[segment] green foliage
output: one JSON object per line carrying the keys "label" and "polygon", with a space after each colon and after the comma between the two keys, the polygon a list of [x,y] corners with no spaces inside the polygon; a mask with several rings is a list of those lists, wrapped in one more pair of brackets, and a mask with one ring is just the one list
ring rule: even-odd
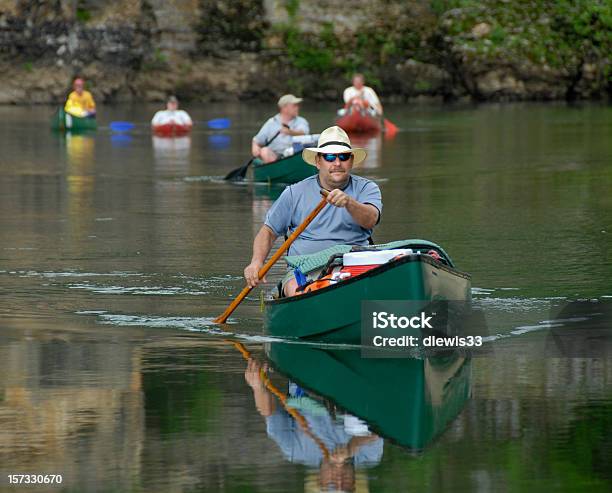
{"label": "green foliage", "polygon": [[27,72],[32,72],[33,70],[33,63],[30,61],[25,61],[27,62],[23,63],[23,69]]}
{"label": "green foliage", "polygon": [[300,1],[298,0],[286,0],[285,3],[285,7],[289,17],[292,21],[297,15],[297,11],[298,13]]}
{"label": "green foliage", "polygon": [[348,36],[337,23],[323,22],[319,27],[318,33],[304,32],[298,28],[295,20],[299,6],[299,0],[286,0],[285,5],[290,21],[288,26],[277,26],[285,42],[286,50],[290,63],[294,68],[312,73],[325,74],[335,77],[347,77],[356,71],[365,72],[369,84],[377,85],[380,68],[391,64],[398,63],[408,57],[419,58],[425,51],[423,41],[430,36],[435,26],[435,18],[431,17],[426,23],[422,18],[417,19],[411,15],[410,9],[403,3],[394,3],[396,16],[380,15],[377,23],[365,23],[356,34]]}
{"label": "green foliage", "polygon": [[423,80],[417,80],[414,85],[415,90],[421,93],[423,93],[428,92],[431,88],[431,83],[427,81]]}
{"label": "green foliage", "polygon": [[85,23],[91,20],[91,12],[85,8],[83,7],[77,7],[76,12],[76,17],[77,21]]}
{"label": "green foliage", "polygon": [[[501,2],[494,0],[438,0],[431,6],[438,11],[446,9],[441,18],[444,34],[452,36],[452,43],[463,51],[493,60],[501,58],[511,61],[527,60],[535,64],[546,64],[554,68],[575,72],[585,61],[605,59],[612,51],[612,3],[608,0],[533,0],[517,2]],[[490,24],[491,30],[487,36],[477,37],[472,32],[474,26],[483,22]]]}
{"label": "green foliage", "polygon": [[295,29],[289,28],[286,34],[286,43],[287,53],[293,66],[299,69],[320,73],[326,72],[333,66],[333,56],[332,47],[327,44],[329,38],[322,37],[314,42],[310,40],[302,33]]}
{"label": "green foliage", "polygon": [[507,35],[506,31],[500,26],[499,25],[494,27],[490,34],[490,38],[493,43],[497,45],[502,44],[504,41]]}

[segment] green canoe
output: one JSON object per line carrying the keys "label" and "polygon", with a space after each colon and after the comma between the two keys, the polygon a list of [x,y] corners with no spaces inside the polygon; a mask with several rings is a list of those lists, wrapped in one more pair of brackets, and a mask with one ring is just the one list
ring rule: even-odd
{"label": "green canoe", "polygon": [[[402,247],[413,249],[414,253],[383,264],[361,275],[342,281],[319,290],[288,298],[278,298],[265,301],[264,321],[267,332],[272,336],[311,339],[327,342],[357,344],[361,343],[361,301],[378,300],[431,300],[466,301],[471,299],[471,279],[469,275],[455,269],[450,259],[440,247],[424,240],[407,240]],[[442,258],[441,262],[428,255],[423,255],[431,249],[437,250]],[[311,269],[301,269],[307,273]]]}
{"label": "green canoe", "polygon": [[71,115],[65,112],[63,108],[59,108],[55,113],[52,119],[51,125],[53,130],[60,131],[67,131],[76,132],[96,130],[97,128],[97,123],[95,118],[82,118]]}
{"label": "green canoe", "polygon": [[311,345],[272,343],[267,347],[267,356],[274,367],[306,390],[328,399],[347,412],[365,421],[370,429],[379,435],[414,451],[420,451],[444,431],[463,409],[471,394],[471,360],[455,353],[424,359],[401,358],[395,359],[362,359],[359,350],[327,349]]}
{"label": "green canoe", "polygon": [[317,168],[308,164],[303,160],[301,152],[293,155],[270,163],[265,164],[260,160],[256,158],[253,162],[253,180],[256,182],[279,183],[290,184],[298,182],[317,173]]}

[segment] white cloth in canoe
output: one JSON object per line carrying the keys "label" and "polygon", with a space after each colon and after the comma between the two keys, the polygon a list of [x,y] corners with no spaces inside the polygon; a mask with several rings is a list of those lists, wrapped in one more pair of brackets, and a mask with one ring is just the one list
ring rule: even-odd
{"label": "white cloth in canoe", "polygon": [[159,110],[154,116],[151,122],[151,124],[155,126],[160,125],[164,125],[173,123],[179,125],[192,125],[192,119],[186,111],[182,110],[171,111],[169,110]]}

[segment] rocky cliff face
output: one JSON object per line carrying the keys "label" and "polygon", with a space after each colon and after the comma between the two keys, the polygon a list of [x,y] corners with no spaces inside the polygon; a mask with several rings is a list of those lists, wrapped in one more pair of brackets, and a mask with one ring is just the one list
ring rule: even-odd
{"label": "rocky cliff face", "polygon": [[353,71],[362,71],[387,100],[420,97],[456,98],[468,96],[478,100],[504,100],[602,98],[612,95],[612,7],[608,0],[535,0],[519,3],[488,0],[251,0],[0,0],[0,103],[41,103],[62,101],[76,73],[86,77],[97,101],[160,100],[171,91],[186,99],[205,100],[272,98],[289,91],[320,99],[336,99]]}

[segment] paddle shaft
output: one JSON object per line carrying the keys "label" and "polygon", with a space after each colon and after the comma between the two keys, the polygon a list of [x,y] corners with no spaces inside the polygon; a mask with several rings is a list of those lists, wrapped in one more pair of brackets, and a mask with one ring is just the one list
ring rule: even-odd
{"label": "paddle shaft", "polygon": [[[326,199],[328,192],[321,190],[324,197],[317,206],[299,226],[294,231],[285,241],[281,246],[259,271],[257,276],[260,280],[266,275],[271,268],[291,245],[295,240],[306,228],[325,206],[327,204]],[[231,314],[242,301],[250,292],[254,288],[246,286],[221,315],[214,320],[215,323],[224,323]]]}

